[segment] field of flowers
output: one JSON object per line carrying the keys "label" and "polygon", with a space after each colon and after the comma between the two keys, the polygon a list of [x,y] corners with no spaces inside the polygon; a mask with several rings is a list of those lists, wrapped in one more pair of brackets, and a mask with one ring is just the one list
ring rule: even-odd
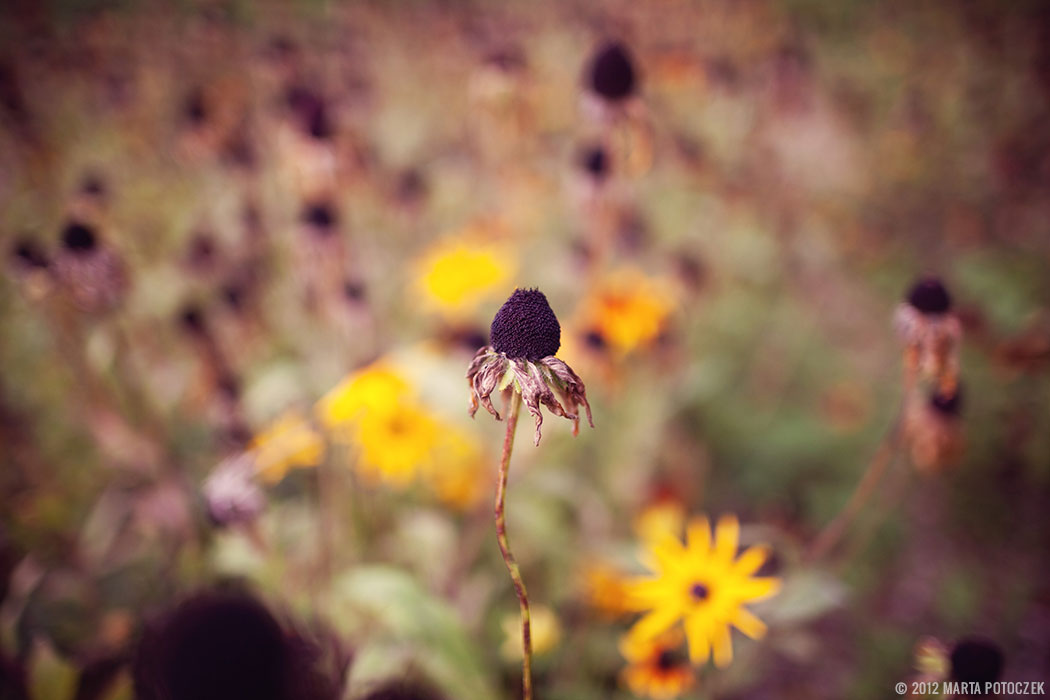
{"label": "field of flowers", "polygon": [[816,0],[541,2],[119,2],[53,0],[0,7],[0,699],[289,698],[368,700],[820,699],[954,696],[1010,693],[984,682],[1046,682],[1050,659],[1050,12],[1036,2],[899,3]]}

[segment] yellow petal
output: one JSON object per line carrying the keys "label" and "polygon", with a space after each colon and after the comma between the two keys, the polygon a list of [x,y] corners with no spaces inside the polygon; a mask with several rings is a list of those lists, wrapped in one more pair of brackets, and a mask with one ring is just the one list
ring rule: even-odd
{"label": "yellow petal", "polygon": [[715,556],[722,561],[727,562],[731,562],[735,556],[739,540],[739,522],[735,515],[725,515],[720,518],[718,522],[715,537]]}
{"label": "yellow petal", "polygon": [[720,668],[725,668],[732,662],[733,654],[729,627],[725,625],[721,625],[713,632],[712,639],[715,665]]}
{"label": "yellow petal", "polygon": [[747,636],[753,639],[759,639],[763,637],[767,630],[767,626],[751,612],[743,608],[739,608],[731,622]]}
{"label": "yellow petal", "polygon": [[685,621],[685,626],[690,662],[695,665],[703,665],[707,660],[710,653],[710,648],[706,620],[704,616],[694,614],[687,617]]}
{"label": "yellow petal", "polygon": [[675,606],[667,606],[653,611],[642,618],[632,627],[629,633],[634,641],[643,641],[652,639],[669,629],[681,615]]}
{"label": "yellow petal", "polygon": [[748,577],[756,571],[764,564],[770,553],[770,547],[763,545],[749,547],[740,557],[733,566],[733,570],[736,575],[743,577]]}
{"label": "yellow petal", "polygon": [[710,523],[706,517],[697,517],[690,520],[687,530],[688,545],[689,551],[705,559],[711,547],[711,536]]}
{"label": "yellow petal", "polygon": [[779,591],[781,583],[780,579],[771,577],[764,577],[762,578],[751,578],[739,584],[735,592],[739,600],[743,601],[758,600],[766,598],[774,594]]}

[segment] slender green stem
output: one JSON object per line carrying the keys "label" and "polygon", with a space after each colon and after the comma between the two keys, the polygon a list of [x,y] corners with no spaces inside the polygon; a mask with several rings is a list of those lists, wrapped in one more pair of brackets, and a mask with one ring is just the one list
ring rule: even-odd
{"label": "slender green stem", "polygon": [[523,700],[532,700],[532,684],[531,671],[532,649],[529,605],[526,590],[519,568],[513,555],[510,550],[505,525],[505,496],[515,431],[520,411],[521,396],[515,391],[511,400],[511,404],[506,421],[507,425],[499,471],[496,498],[494,512],[497,538],[503,558],[509,572],[519,601],[522,626],[523,672],[522,684],[523,692]]}

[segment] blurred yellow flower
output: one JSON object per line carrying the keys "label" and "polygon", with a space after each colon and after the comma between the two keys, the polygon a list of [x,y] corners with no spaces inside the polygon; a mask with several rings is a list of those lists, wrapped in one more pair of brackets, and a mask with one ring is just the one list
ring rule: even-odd
{"label": "blurred yellow flower", "polygon": [[589,606],[605,617],[610,618],[618,617],[631,611],[626,584],[626,577],[614,567],[604,562],[591,562],[584,565],[582,572],[582,583],[585,598]]}
{"label": "blurred yellow flower", "polygon": [[477,504],[484,493],[487,483],[483,453],[482,449],[473,436],[448,425],[442,425],[433,459],[427,463],[427,478],[437,497],[444,503],[456,509],[465,511]]}
{"label": "blurred yellow flower", "polygon": [[683,640],[680,630],[672,629],[655,639],[644,641],[634,640],[628,635],[621,639],[620,650],[628,663],[622,674],[623,681],[634,695],[659,700],[672,700],[692,688],[696,681],[696,675],[681,647]]}
{"label": "blurred yellow flower", "polygon": [[763,599],[776,593],[780,585],[778,578],[752,576],[764,563],[769,553],[768,546],[752,546],[736,558],[739,536],[739,522],[734,516],[725,516],[719,520],[713,539],[707,518],[695,518],[688,523],[686,546],[668,532],[657,541],[649,543],[642,561],[654,576],[634,578],[629,584],[631,603],[638,611],[649,611],[629,631],[631,644],[654,640],[682,619],[689,649],[689,657],[694,664],[703,664],[712,653],[717,667],[726,667],[732,661],[731,624],[753,639],[763,637],[767,626],[742,606],[748,602]]}
{"label": "blurred yellow flower", "polygon": [[324,458],[325,446],[323,438],[303,416],[293,411],[286,413],[261,432],[255,436],[251,444],[251,449],[254,455],[256,467],[262,479],[270,483],[275,483],[281,480],[291,468],[306,468],[316,466]]}
{"label": "blurred yellow flower", "polygon": [[504,293],[516,266],[506,245],[496,242],[480,227],[468,229],[465,233],[438,242],[425,251],[416,264],[416,284],[427,307],[448,316],[458,316],[470,312],[483,300]]}
{"label": "blurred yellow flower", "polygon": [[440,426],[431,415],[410,401],[401,401],[393,406],[365,411],[355,423],[353,434],[355,443],[359,449],[357,464],[359,473],[369,482],[383,482],[396,487],[405,487],[414,480],[418,472],[432,456],[441,435]]}
{"label": "blurred yellow flower", "polygon": [[683,504],[677,501],[668,499],[661,499],[646,506],[636,518],[634,524],[634,528],[642,542],[651,543],[657,542],[666,535],[670,534],[675,537],[680,537],[685,524],[686,513]]}
{"label": "blurred yellow flower", "polygon": [[[532,650],[534,655],[540,655],[552,649],[561,641],[561,625],[554,611],[547,606],[539,605],[532,607],[530,615]],[[523,654],[522,647],[521,619],[518,614],[510,614],[503,617],[501,621],[501,627],[504,634],[504,640],[500,650],[502,656],[509,661],[521,660]]]}
{"label": "blurred yellow flower", "polygon": [[409,386],[403,377],[383,361],[379,361],[352,374],[345,378],[319,401],[316,408],[317,417],[328,430],[335,430],[342,427],[368,413],[396,412],[403,399],[409,395]]}
{"label": "blurred yellow flower", "polygon": [[583,327],[588,328],[610,348],[617,352],[625,354],[654,342],[664,330],[674,305],[672,295],[667,287],[658,280],[648,277],[636,270],[623,270],[599,282],[583,304],[582,319]]}

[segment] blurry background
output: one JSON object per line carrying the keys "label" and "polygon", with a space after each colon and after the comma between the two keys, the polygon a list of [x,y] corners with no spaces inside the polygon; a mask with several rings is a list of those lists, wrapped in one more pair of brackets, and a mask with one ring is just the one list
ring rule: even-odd
{"label": "blurry background", "polygon": [[[21,668],[37,697],[69,697],[82,669],[117,658],[109,698],[130,693],[124,660],[149,616],[180,595],[221,580],[247,581],[286,619],[351,661],[347,698],[377,679],[415,669],[453,698],[516,697],[516,603],[492,535],[491,500],[503,426],[484,414],[468,419],[465,371],[497,308],[517,285],[542,288],[562,322],[562,356],[586,382],[597,425],[572,439],[569,423],[549,417],[539,449],[523,426],[512,465],[507,526],[535,606],[546,608],[545,643],[537,639],[537,686],[545,699],[628,697],[616,642],[633,618],[615,615],[616,571],[633,572],[647,514],[738,514],[746,542],[771,542],[782,594],[754,609],[771,627],[761,643],[735,636],[736,662],[726,671],[706,670],[688,697],[880,698],[912,674],[917,640],[984,634],[1002,647],[1006,679],[1041,680],[1050,659],[1050,530],[1044,513],[1050,497],[1050,15],[1040,3],[662,2],[151,3],[19,2],[0,8],[0,314],[1,647],[6,668]],[[803,553],[844,504],[901,410],[901,348],[890,319],[913,279],[930,273],[945,281],[962,325],[962,458],[941,465],[898,446],[884,480],[833,555],[809,562]],[[611,47],[629,63],[596,81],[594,55]],[[226,511],[205,497],[204,483],[224,464]]]}

